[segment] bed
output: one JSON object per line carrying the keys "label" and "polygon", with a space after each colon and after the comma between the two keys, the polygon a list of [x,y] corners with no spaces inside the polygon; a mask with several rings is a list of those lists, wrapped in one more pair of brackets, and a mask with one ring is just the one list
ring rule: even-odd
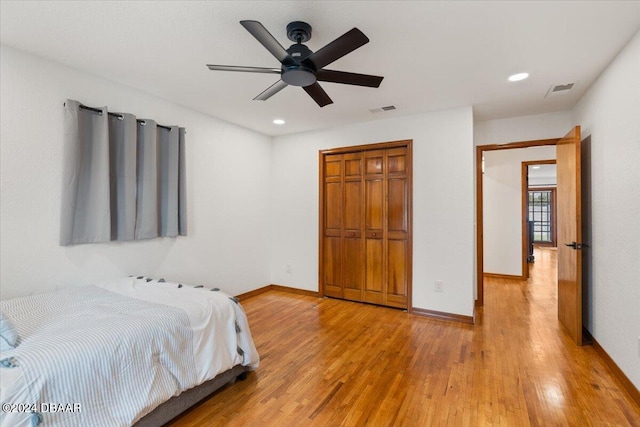
{"label": "bed", "polygon": [[258,367],[259,357],[250,334],[247,318],[237,299],[215,288],[188,285],[139,276],[114,280],[96,285],[71,288],[0,302],[2,317],[2,350],[0,354],[0,398],[2,405],[0,426],[130,426],[161,425],[222,386]]}

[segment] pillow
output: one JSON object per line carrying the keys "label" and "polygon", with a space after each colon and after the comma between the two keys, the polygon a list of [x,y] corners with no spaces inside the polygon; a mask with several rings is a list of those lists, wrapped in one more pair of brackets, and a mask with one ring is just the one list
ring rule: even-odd
{"label": "pillow", "polygon": [[14,326],[4,314],[0,311],[0,351],[7,351],[12,349],[16,347],[17,343],[18,336]]}

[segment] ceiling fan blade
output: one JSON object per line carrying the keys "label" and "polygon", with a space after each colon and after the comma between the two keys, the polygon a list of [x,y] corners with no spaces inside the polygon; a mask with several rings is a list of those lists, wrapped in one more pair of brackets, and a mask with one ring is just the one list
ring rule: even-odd
{"label": "ceiling fan blade", "polygon": [[279,80],[260,94],[253,99],[254,100],[263,100],[263,101],[268,99],[288,85],[288,84],[281,80]]}
{"label": "ceiling fan blade", "polygon": [[346,72],[322,69],[317,72],[316,75],[318,81],[322,81],[345,84],[363,86],[378,88],[379,87],[384,77],[371,75],[361,74]]}
{"label": "ceiling fan blade", "polygon": [[283,64],[288,65],[293,65],[295,61],[284,48],[268,31],[260,22],[251,20],[244,20],[239,23],[248,31],[273,55]]}
{"label": "ceiling fan blade", "polygon": [[311,85],[303,87],[303,88],[314,100],[320,107],[323,107],[334,102],[331,99],[321,86],[317,82]]}
{"label": "ceiling fan blade", "polygon": [[278,74],[282,73],[280,68],[249,67],[247,66],[235,66],[219,65],[215,65],[207,64],[207,67],[211,70],[231,71],[246,72],[259,73]]}
{"label": "ceiling fan blade", "polygon": [[342,57],[369,42],[369,40],[358,28],[354,28],[336,39],[319,50],[313,53],[302,62],[311,61],[317,70],[318,70]]}

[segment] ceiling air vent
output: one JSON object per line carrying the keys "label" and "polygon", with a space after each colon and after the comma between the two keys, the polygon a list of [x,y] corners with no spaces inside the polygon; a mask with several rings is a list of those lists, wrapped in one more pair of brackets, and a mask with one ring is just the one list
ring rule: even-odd
{"label": "ceiling air vent", "polygon": [[568,94],[572,89],[575,85],[575,83],[567,83],[563,84],[555,84],[550,87],[546,95],[545,94],[545,98]]}
{"label": "ceiling air vent", "polygon": [[370,109],[369,111],[372,113],[377,113],[381,112],[388,111],[396,110],[396,107],[393,105],[389,105],[391,106],[386,106],[378,108]]}

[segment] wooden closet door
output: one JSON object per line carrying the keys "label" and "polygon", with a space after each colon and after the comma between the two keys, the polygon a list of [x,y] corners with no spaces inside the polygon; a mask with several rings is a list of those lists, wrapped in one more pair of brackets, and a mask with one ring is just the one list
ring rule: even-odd
{"label": "wooden closet door", "polygon": [[364,301],[377,304],[384,304],[385,283],[384,279],[386,260],[386,253],[384,245],[385,223],[385,182],[384,178],[385,172],[385,154],[384,150],[366,151],[364,155],[365,171],[365,196],[364,207],[366,220],[365,225],[365,267],[366,275],[364,291]]}
{"label": "wooden closet door", "polygon": [[343,154],[344,164],[344,193],[342,243],[343,241],[343,279],[344,287],[343,294],[345,299],[362,301],[363,296],[364,270],[363,241],[362,237],[363,225],[363,191],[362,152]]}
{"label": "wooden closet door", "polygon": [[408,178],[409,166],[406,147],[390,149],[386,151],[386,184],[387,188],[386,231],[386,249],[387,255],[386,288],[384,305],[406,308],[408,303],[408,292],[410,248],[409,231],[409,182]]}
{"label": "wooden closet door", "polygon": [[411,234],[411,142],[407,140],[368,146],[336,149],[321,153],[322,182],[321,205],[321,293],[328,296],[401,308],[409,309],[411,302],[410,294],[412,261]]}
{"label": "wooden closet door", "polygon": [[324,201],[322,208],[324,222],[323,227],[324,231],[322,236],[323,242],[323,255],[322,253],[324,293],[328,296],[343,298],[342,271],[342,214],[343,210],[342,197],[343,155],[326,155],[323,166],[324,178],[323,187]]}

